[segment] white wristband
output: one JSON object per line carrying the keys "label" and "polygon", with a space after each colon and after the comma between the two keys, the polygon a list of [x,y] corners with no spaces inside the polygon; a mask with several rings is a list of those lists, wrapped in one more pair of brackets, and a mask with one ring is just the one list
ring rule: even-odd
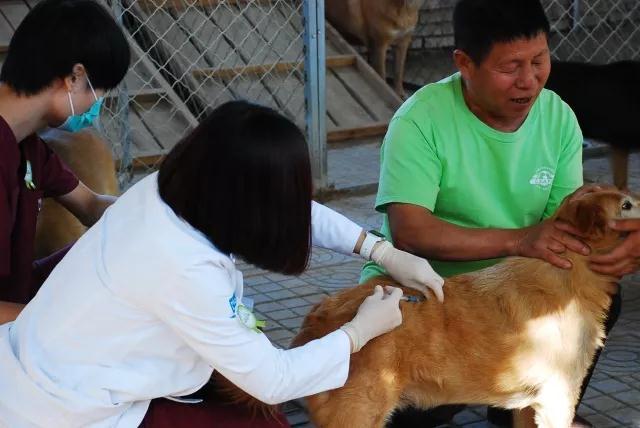
{"label": "white wristband", "polygon": [[371,255],[374,245],[378,242],[382,241],[384,239],[382,238],[367,232],[364,240],[361,245],[359,253],[361,256],[367,260],[371,260]]}

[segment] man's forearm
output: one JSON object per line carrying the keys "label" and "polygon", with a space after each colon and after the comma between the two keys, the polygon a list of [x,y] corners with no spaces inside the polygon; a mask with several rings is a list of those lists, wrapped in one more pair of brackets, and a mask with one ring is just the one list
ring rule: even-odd
{"label": "man's forearm", "polygon": [[117,197],[109,195],[97,195],[95,202],[95,207],[93,211],[94,213],[91,225],[98,221],[103,214],[105,210],[117,200]]}
{"label": "man's forearm", "polygon": [[0,325],[9,322],[14,321],[17,317],[25,305],[9,302],[4,301],[0,301]]}
{"label": "man's forearm", "polygon": [[488,259],[515,255],[515,250],[521,230],[493,229],[472,229],[451,225],[438,228],[439,230],[423,234],[418,234],[406,239],[401,238],[395,242],[396,247],[432,260],[464,261]]}
{"label": "man's forearm", "polygon": [[92,191],[81,182],[80,182],[76,188],[67,194],[57,197],[56,200],[68,210],[85,226],[90,227],[100,219],[106,209],[118,199],[114,196],[98,194]]}
{"label": "man's forearm", "polygon": [[84,211],[77,212],[77,217],[84,226],[90,227],[100,219],[106,209],[118,199],[113,196],[96,194],[89,204],[89,208]]}
{"label": "man's forearm", "polygon": [[398,248],[432,260],[463,261],[488,259],[516,255],[517,245],[524,234],[522,229],[481,229],[461,227],[439,219],[431,214],[425,215],[411,215],[412,211],[399,212],[398,208],[407,206],[391,206],[388,210],[394,245]]}

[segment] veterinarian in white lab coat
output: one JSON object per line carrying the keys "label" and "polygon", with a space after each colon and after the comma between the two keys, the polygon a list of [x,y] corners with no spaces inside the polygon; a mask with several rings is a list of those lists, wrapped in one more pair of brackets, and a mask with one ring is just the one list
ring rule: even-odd
{"label": "veterinarian in white lab coat", "polygon": [[[347,254],[355,252],[380,263],[403,284],[428,293],[427,286],[441,299],[443,282],[425,260],[396,249],[332,210],[311,201],[311,173],[306,142],[296,125],[272,110],[243,102],[232,102],[219,107],[171,151],[158,173],[150,175],[127,191],[69,252],[15,322],[0,326],[0,425],[12,427],[158,427],[168,423],[151,419],[150,401],[156,411],[166,402],[176,426],[197,426],[229,417],[213,403],[187,405],[154,398],[187,396],[205,386],[215,370],[248,393],[267,403],[277,403],[342,386],[347,378],[350,356],[369,340],[396,327],[402,321],[399,309],[400,289],[378,290],[362,304],[356,317],[340,329],[294,350],[279,350],[269,342],[243,300],[243,278],[234,261],[234,255],[265,269],[294,275],[305,270],[312,243]],[[245,415],[234,422],[235,426],[264,426]],[[195,416],[188,410],[210,405],[205,422],[201,411]]]}

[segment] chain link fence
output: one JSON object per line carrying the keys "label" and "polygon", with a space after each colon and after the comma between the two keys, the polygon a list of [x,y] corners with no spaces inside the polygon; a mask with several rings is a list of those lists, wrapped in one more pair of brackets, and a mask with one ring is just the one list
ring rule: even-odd
{"label": "chain link fence", "polygon": [[636,0],[556,0],[548,3],[546,9],[552,23],[552,35],[550,43],[554,57],[561,60],[598,63],[606,63],[623,60],[640,60],[640,2]]}
{"label": "chain link fence", "polygon": [[101,122],[101,130],[112,144],[119,164],[121,185],[126,186],[135,173],[145,174],[157,168],[164,155],[213,108],[229,100],[245,99],[272,107],[288,116],[304,129],[306,124],[305,82],[304,65],[305,58],[303,2],[294,0],[109,0],[108,5],[127,33],[132,49],[132,66],[122,85],[109,94]]}
{"label": "chain link fence", "polygon": [[[327,45],[325,39],[323,0],[99,0],[109,7],[126,32],[132,48],[132,67],[121,86],[107,95],[100,128],[113,145],[120,171],[121,184],[125,188],[135,173],[146,173],[156,168],[169,150],[212,109],[228,100],[246,99],[273,107],[288,116],[307,132],[316,182],[321,189],[327,182],[327,130],[331,142],[380,131],[398,106],[382,81],[377,82],[372,70],[365,67],[362,58],[332,28],[327,28]],[[601,63],[628,59],[640,61],[640,0],[542,0],[552,25],[550,44],[555,59]],[[454,72],[451,56],[453,37],[451,21],[455,0],[424,0],[407,63],[404,82],[418,86],[437,80]],[[0,4],[0,48],[0,61],[14,30],[37,0],[3,0]],[[328,70],[324,67],[325,47]]]}
{"label": "chain link fence", "polygon": [[[102,130],[112,144],[119,163],[121,184],[125,187],[135,173],[146,173],[157,168],[164,155],[213,108],[228,100],[245,99],[270,106],[282,112],[308,131],[323,113],[308,108],[305,95],[311,85],[306,85],[305,60],[309,60],[309,39],[305,37],[305,8],[311,0],[105,0],[126,31],[133,50],[132,68],[121,87],[109,95],[102,121]],[[629,59],[640,60],[640,0],[542,0],[551,23],[550,45],[554,59],[600,63]],[[450,53],[453,45],[452,14],[456,0],[424,0],[407,63],[404,82],[417,87],[441,79],[454,71]],[[311,149],[315,164],[326,165],[326,146]],[[316,141],[322,131],[315,129],[307,134]],[[326,88],[315,82],[316,96]],[[322,49],[312,54],[324,55]],[[321,138],[316,145],[325,143]]]}
{"label": "chain link fence", "polygon": [[[551,35],[549,41],[553,58],[558,60],[599,63],[606,63],[623,60],[640,60],[640,0],[541,0],[544,6],[551,24]],[[451,55],[453,44],[452,14],[456,0],[426,0],[420,12],[419,23],[415,31],[413,43],[409,53],[405,81],[418,86],[441,79],[454,71]]]}

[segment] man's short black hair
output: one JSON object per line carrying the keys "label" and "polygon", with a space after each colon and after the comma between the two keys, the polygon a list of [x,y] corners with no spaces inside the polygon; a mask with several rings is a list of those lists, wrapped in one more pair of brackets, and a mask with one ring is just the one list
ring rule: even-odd
{"label": "man's short black hair", "polygon": [[30,11],[16,30],[11,40],[8,52],[0,73],[0,80],[7,84],[20,94],[33,95],[38,93],[51,85],[56,78],[63,78],[70,75],[75,64],[81,63],[85,68],[93,87],[106,90],[116,87],[124,77],[129,67],[130,59],[130,49],[123,32],[112,16],[103,6],[92,0],[43,0]]}
{"label": "man's short black hair", "polygon": [[158,182],[160,196],[176,214],[205,235],[217,249],[226,254],[232,254],[262,268],[287,274],[300,274],[307,266],[311,245],[311,218],[312,182],[308,148],[303,134],[295,124],[272,109],[242,101],[232,101],[220,106],[209,115],[169,153],[160,168]]}
{"label": "man's short black hair", "polygon": [[463,51],[477,64],[481,64],[488,55],[495,43],[508,42],[522,38],[534,38],[542,32],[548,35],[550,31],[550,25],[543,8],[539,0],[459,0],[455,7],[453,17],[455,48]]}

